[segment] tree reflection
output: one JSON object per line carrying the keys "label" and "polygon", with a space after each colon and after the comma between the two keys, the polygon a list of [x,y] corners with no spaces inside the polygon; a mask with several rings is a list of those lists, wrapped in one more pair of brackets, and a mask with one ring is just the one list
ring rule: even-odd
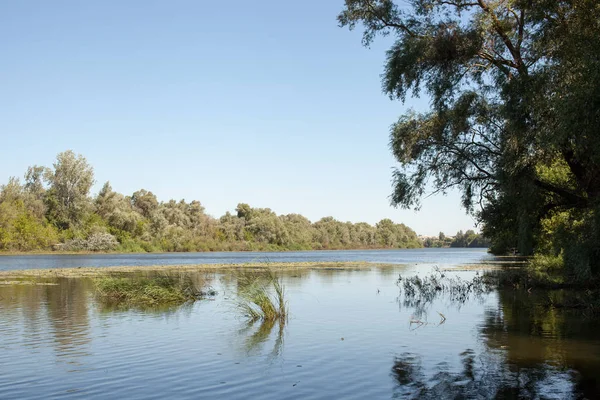
{"label": "tree reflection", "polygon": [[[53,345],[57,356],[63,361],[70,364],[79,364],[81,358],[88,355],[88,347],[91,342],[88,309],[90,282],[84,279],[70,279],[62,278],[45,282],[13,284],[3,288],[0,295],[0,306],[2,310],[0,317],[3,326],[9,327],[23,325],[23,345],[30,347],[44,346],[49,343]],[[2,330],[3,336],[9,340],[15,340],[16,331]]]}
{"label": "tree reflection", "polygon": [[[445,363],[434,367],[424,362],[417,354],[405,353],[394,359],[391,374],[397,384],[394,397],[419,399],[440,398],[495,398],[499,399],[528,398],[600,398],[600,344],[597,333],[600,328],[600,321],[596,318],[590,318],[578,310],[552,307],[552,304],[571,304],[582,294],[563,291],[500,290],[495,292],[498,299],[497,305],[486,309],[483,322],[478,329],[478,336],[485,346],[484,350],[477,353],[471,348],[460,354],[462,367],[451,369]],[[402,284],[404,289],[399,299],[401,305],[414,310],[414,318],[427,313],[434,303],[439,307],[442,300],[449,306],[459,306],[468,300],[473,301],[486,295],[485,291],[471,292],[471,296],[457,295],[434,279],[422,280],[406,285]]]}
{"label": "tree reflection", "polygon": [[469,349],[460,354],[462,369],[453,372],[446,363],[437,365],[435,369],[429,373],[423,365],[421,358],[408,352],[394,359],[391,374],[398,385],[394,393],[394,398],[427,399],[470,399],[474,398],[497,399],[521,399],[554,397],[552,391],[558,385],[559,391],[563,393],[571,391],[569,379],[569,375],[557,370],[525,368],[516,368],[504,362],[502,355],[498,354],[487,354],[483,356],[477,356],[473,350]]}
{"label": "tree reflection", "polygon": [[49,320],[53,328],[52,330],[56,338],[56,344],[59,355],[86,355],[85,347],[90,341],[88,306],[88,296],[90,288],[88,280],[80,279],[72,279],[62,278],[57,280],[58,286],[46,286],[46,302],[49,316]]}
{"label": "tree reflection", "polygon": [[580,310],[557,309],[547,305],[553,301],[564,301],[570,296],[578,296],[578,293],[571,293],[567,291],[538,291],[532,294],[525,291],[511,291],[503,290],[498,292],[499,298],[499,308],[487,310],[485,320],[481,330],[486,346],[491,349],[502,349],[507,363],[515,368],[526,368],[538,370],[546,370],[551,366],[569,371],[575,386],[573,392],[583,398],[600,398],[600,345],[597,334],[600,327],[599,319],[587,318]]}

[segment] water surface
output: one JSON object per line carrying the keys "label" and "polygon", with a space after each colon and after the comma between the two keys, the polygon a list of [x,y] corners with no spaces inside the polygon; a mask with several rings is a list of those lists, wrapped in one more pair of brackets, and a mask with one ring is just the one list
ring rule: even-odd
{"label": "water surface", "polygon": [[329,262],[360,261],[401,264],[420,263],[456,264],[478,262],[483,259],[492,259],[485,249],[452,249],[409,249],[387,250],[342,250],[320,251],[272,252],[220,252],[174,253],[125,254],[100,254],[66,255],[55,254],[43,255],[34,255],[0,256],[0,270],[13,270],[49,268],[124,266],[178,265],[193,264],[208,264],[262,262]]}
{"label": "water surface", "polygon": [[[93,296],[92,282],[86,279],[59,279],[54,286],[0,286],[0,399],[69,398],[187,398],[260,399],[469,398],[599,398],[600,345],[598,320],[542,307],[545,294],[512,291],[490,292],[457,304],[442,295],[428,304],[417,304],[402,294],[395,282],[399,275],[425,274],[435,264],[460,263],[459,256],[441,251],[426,253],[421,263],[402,265],[403,254],[394,266],[364,270],[294,270],[282,275],[288,293],[290,316],[287,323],[248,323],[237,311],[234,303],[239,284],[235,272],[211,273],[204,277],[218,292],[216,298],[165,310],[116,310],[99,305]],[[464,255],[464,261],[487,257],[482,251]],[[378,257],[391,257],[389,253],[363,252]],[[467,279],[470,272],[454,272]]]}

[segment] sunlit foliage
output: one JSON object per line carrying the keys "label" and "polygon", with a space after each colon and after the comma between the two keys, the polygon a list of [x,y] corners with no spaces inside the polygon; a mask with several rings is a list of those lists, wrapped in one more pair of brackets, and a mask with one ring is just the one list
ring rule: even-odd
{"label": "sunlit foliage", "polygon": [[39,250],[151,252],[155,251],[274,250],[342,249],[359,248],[406,248],[422,246],[414,231],[403,224],[397,224],[386,218],[374,226],[364,223],[341,222],[330,216],[313,223],[299,214],[278,215],[269,208],[254,208],[244,203],[238,204],[234,214],[228,212],[218,219],[207,214],[199,201],[172,200],[160,202],[152,192],[141,189],[128,196],[114,191],[109,182],[105,183],[95,197],[90,196],[90,189],[94,179],[93,170],[84,157],[68,151],[58,155],[52,169],[36,166],[30,167],[25,174],[25,184],[14,178],[0,188],[0,251],[24,251]]}

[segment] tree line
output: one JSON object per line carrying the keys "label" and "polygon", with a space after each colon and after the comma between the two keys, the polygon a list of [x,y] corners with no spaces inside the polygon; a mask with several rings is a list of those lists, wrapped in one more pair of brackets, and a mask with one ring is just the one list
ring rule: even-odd
{"label": "tree line", "polygon": [[491,242],[481,234],[476,233],[474,230],[468,230],[465,232],[459,230],[454,237],[447,236],[441,231],[437,237],[426,237],[423,241],[424,247],[429,248],[455,247],[460,248],[489,248]]}
{"label": "tree line", "polygon": [[314,223],[299,214],[278,215],[269,208],[255,208],[243,203],[239,203],[234,213],[229,212],[217,219],[208,215],[199,201],[171,200],[162,203],[152,192],[142,189],[128,196],[115,192],[109,182],[105,183],[97,195],[91,197],[90,192],[94,182],[94,171],[85,158],[69,150],[57,155],[56,160],[51,168],[36,165],[28,168],[23,181],[14,177],[0,187],[0,251],[44,251],[49,250],[86,251],[163,252],[188,251],[283,250],[390,248],[412,248],[423,247],[415,232],[405,225],[384,218],[374,226],[363,222],[355,223],[338,221],[332,217],[325,217]]}
{"label": "tree line", "polygon": [[390,98],[405,102],[408,97],[426,93],[430,99],[430,109],[424,112],[407,111],[391,126],[390,147],[399,165],[393,176],[392,204],[407,208],[418,207],[425,192],[443,193],[450,189],[461,190],[464,208],[477,218],[485,236],[491,240],[491,251],[500,254],[516,248],[521,255],[547,255],[562,259],[565,275],[583,280],[600,274],[600,42],[597,38],[600,27],[600,8],[597,0],[414,0],[407,2],[388,0],[345,0],[345,6],[337,18],[342,27],[363,27],[363,43],[367,46],[379,35],[392,38],[382,73],[382,89]]}

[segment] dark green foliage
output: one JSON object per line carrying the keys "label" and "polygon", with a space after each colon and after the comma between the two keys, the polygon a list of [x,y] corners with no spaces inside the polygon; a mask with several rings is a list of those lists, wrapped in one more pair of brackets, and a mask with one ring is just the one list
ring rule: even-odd
{"label": "dark green foliage", "polygon": [[[177,201],[159,202],[153,193],[142,189],[128,196],[115,192],[107,181],[94,199],[88,195],[88,183],[93,181],[92,169],[81,155],[76,157],[72,152],[60,153],[55,169],[60,168],[62,173],[35,166],[27,170],[25,186],[13,178],[0,189],[0,251],[22,251],[59,249],[67,251],[177,252],[198,251],[294,250],[372,248],[405,248],[422,247],[415,232],[403,224],[397,224],[388,219],[382,220],[375,227],[365,223],[340,222],[331,217],[324,218],[315,223],[298,214],[279,215],[267,208],[253,208],[246,204],[238,204],[235,215],[228,212],[218,220],[208,215],[199,201]],[[70,173],[69,165],[74,168],[85,167],[86,174],[82,177]],[[70,185],[80,177],[87,182],[84,186]],[[49,178],[44,182],[41,176],[43,170]],[[59,181],[63,182],[59,188],[54,183]],[[63,200],[56,193],[66,194]],[[70,198],[69,193],[77,198]]]}
{"label": "dark green foliage", "polygon": [[485,247],[485,248],[489,247],[489,241],[485,239],[482,235],[476,233],[472,230],[468,230],[465,232],[459,231],[455,236],[451,243],[450,242],[450,247],[467,247],[472,248]]}
{"label": "dark green foliage", "polygon": [[600,28],[600,4],[594,0],[476,0],[414,0],[407,2],[388,0],[345,0],[345,7],[338,18],[341,25],[351,29],[361,24],[364,28],[363,42],[367,45],[378,35],[393,35],[394,41],[388,51],[382,81],[384,92],[394,99],[405,100],[407,96],[426,92],[431,98],[430,111],[422,113],[407,112],[392,126],[390,146],[401,167],[394,172],[393,204],[404,207],[419,207],[420,198],[433,187],[434,194],[453,188],[461,190],[465,208],[479,219],[494,252],[517,251],[524,255],[536,253],[561,254],[569,272],[581,276],[600,274],[600,89],[600,42],[596,39]]}
{"label": "dark green foliage", "polygon": [[467,230],[466,232],[460,231],[453,237],[448,237],[442,232],[439,233],[438,237],[427,237],[423,242],[424,247],[431,248],[451,247],[466,248],[490,248],[490,241],[481,234],[477,234],[472,230]]}

